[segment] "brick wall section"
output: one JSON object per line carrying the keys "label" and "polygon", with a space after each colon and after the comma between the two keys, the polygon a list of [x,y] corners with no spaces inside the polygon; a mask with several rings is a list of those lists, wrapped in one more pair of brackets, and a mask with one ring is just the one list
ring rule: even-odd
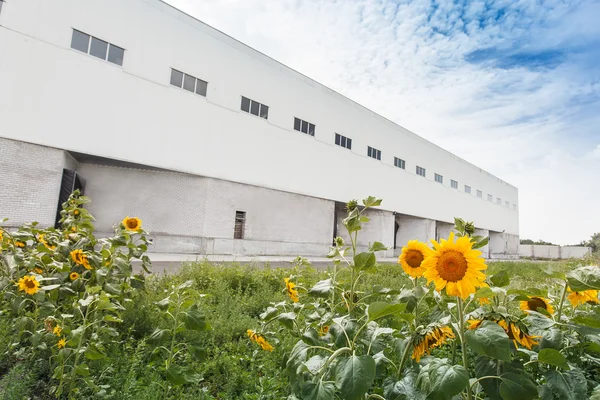
{"label": "brick wall section", "polygon": [[9,218],[5,226],[14,227],[30,222],[37,221],[43,226],[53,226],[55,220],[63,168],[68,164],[72,166],[75,161],[62,150],[6,139],[0,137],[0,166],[2,185],[0,192],[0,219]]}

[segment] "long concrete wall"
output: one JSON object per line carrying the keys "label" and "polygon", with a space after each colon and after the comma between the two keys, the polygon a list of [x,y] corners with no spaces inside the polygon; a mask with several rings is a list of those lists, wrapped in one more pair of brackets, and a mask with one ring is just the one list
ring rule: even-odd
{"label": "long concrete wall", "polygon": [[565,246],[543,245],[519,245],[519,255],[522,257],[546,259],[558,259],[581,258],[591,254],[591,249],[587,247],[577,246]]}

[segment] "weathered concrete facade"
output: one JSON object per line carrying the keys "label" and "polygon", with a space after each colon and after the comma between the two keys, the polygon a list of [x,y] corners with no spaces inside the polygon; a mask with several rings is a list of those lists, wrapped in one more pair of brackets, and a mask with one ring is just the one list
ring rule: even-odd
{"label": "weathered concrete facade", "polygon": [[591,254],[591,248],[580,246],[568,246],[546,245],[519,245],[519,256],[524,257],[542,259],[558,259],[581,258],[585,257]]}

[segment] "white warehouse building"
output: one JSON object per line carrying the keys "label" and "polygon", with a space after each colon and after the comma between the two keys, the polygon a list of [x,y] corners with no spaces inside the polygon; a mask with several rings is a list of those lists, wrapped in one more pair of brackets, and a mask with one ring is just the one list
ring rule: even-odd
{"label": "white warehouse building", "polygon": [[14,227],[34,220],[47,227],[56,224],[58,202],[76,186],[93,199],[88,207],[97,220],[98,234],[108,233],[126,215],[140,217],[154,238],[154,252],[201,254],[282,255],[324,256],[335,235],[341,234],[345,201],[370,195],[385,199],[380,210],[371,212],[371,223],[362,231],[361,246],[378,240],[391,248],[384,256],[396,256],[408,239],[426,240],[448,236],[455,216],[475,221],[478,234],[490,235],[490,244],[483,249],[487,258],[517,257],[519,241],[518,192],[517,188],[297,72],[159,0],[0,0],[0,165],[1,171],[0,218],[9,218],[8,225]]}

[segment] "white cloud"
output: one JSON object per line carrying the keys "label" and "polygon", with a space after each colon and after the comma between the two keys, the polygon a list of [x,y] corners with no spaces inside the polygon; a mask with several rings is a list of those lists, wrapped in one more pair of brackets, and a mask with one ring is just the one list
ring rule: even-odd
{"label": "white cloud", "polygon": [[[171,4],[337,91],[519,187],[520,199],[521,236],[567,244],[579,242],[600,230],[600,213],[594,211],[600,194],[600,130],[600,115],[590,112],[590,104],[600,106],[600,78],[589,79],[572,53],[564,53],[576,61],[549,68],[543,68],[544,56],[551,62],[559,43],[580,46],[581,35],[595,36],[600,26],[591,17],[597,5],[585,2],[579,7],[557,0],[541,7],[528,1],[469,2],[463,9],[451,1],[432,1],[350,0],[213,0],[200,2],[192,0],[167,0]],[[508,62],[524,62],[504,69],[496,66],[492,57],[479,63],[465,61],[473,51],[493,48]],[[510,57],[518,51],[530,52],[542,62],[541,68],[527,68],[528,59]],[[589,61],[583,52],[581,63]]]}

